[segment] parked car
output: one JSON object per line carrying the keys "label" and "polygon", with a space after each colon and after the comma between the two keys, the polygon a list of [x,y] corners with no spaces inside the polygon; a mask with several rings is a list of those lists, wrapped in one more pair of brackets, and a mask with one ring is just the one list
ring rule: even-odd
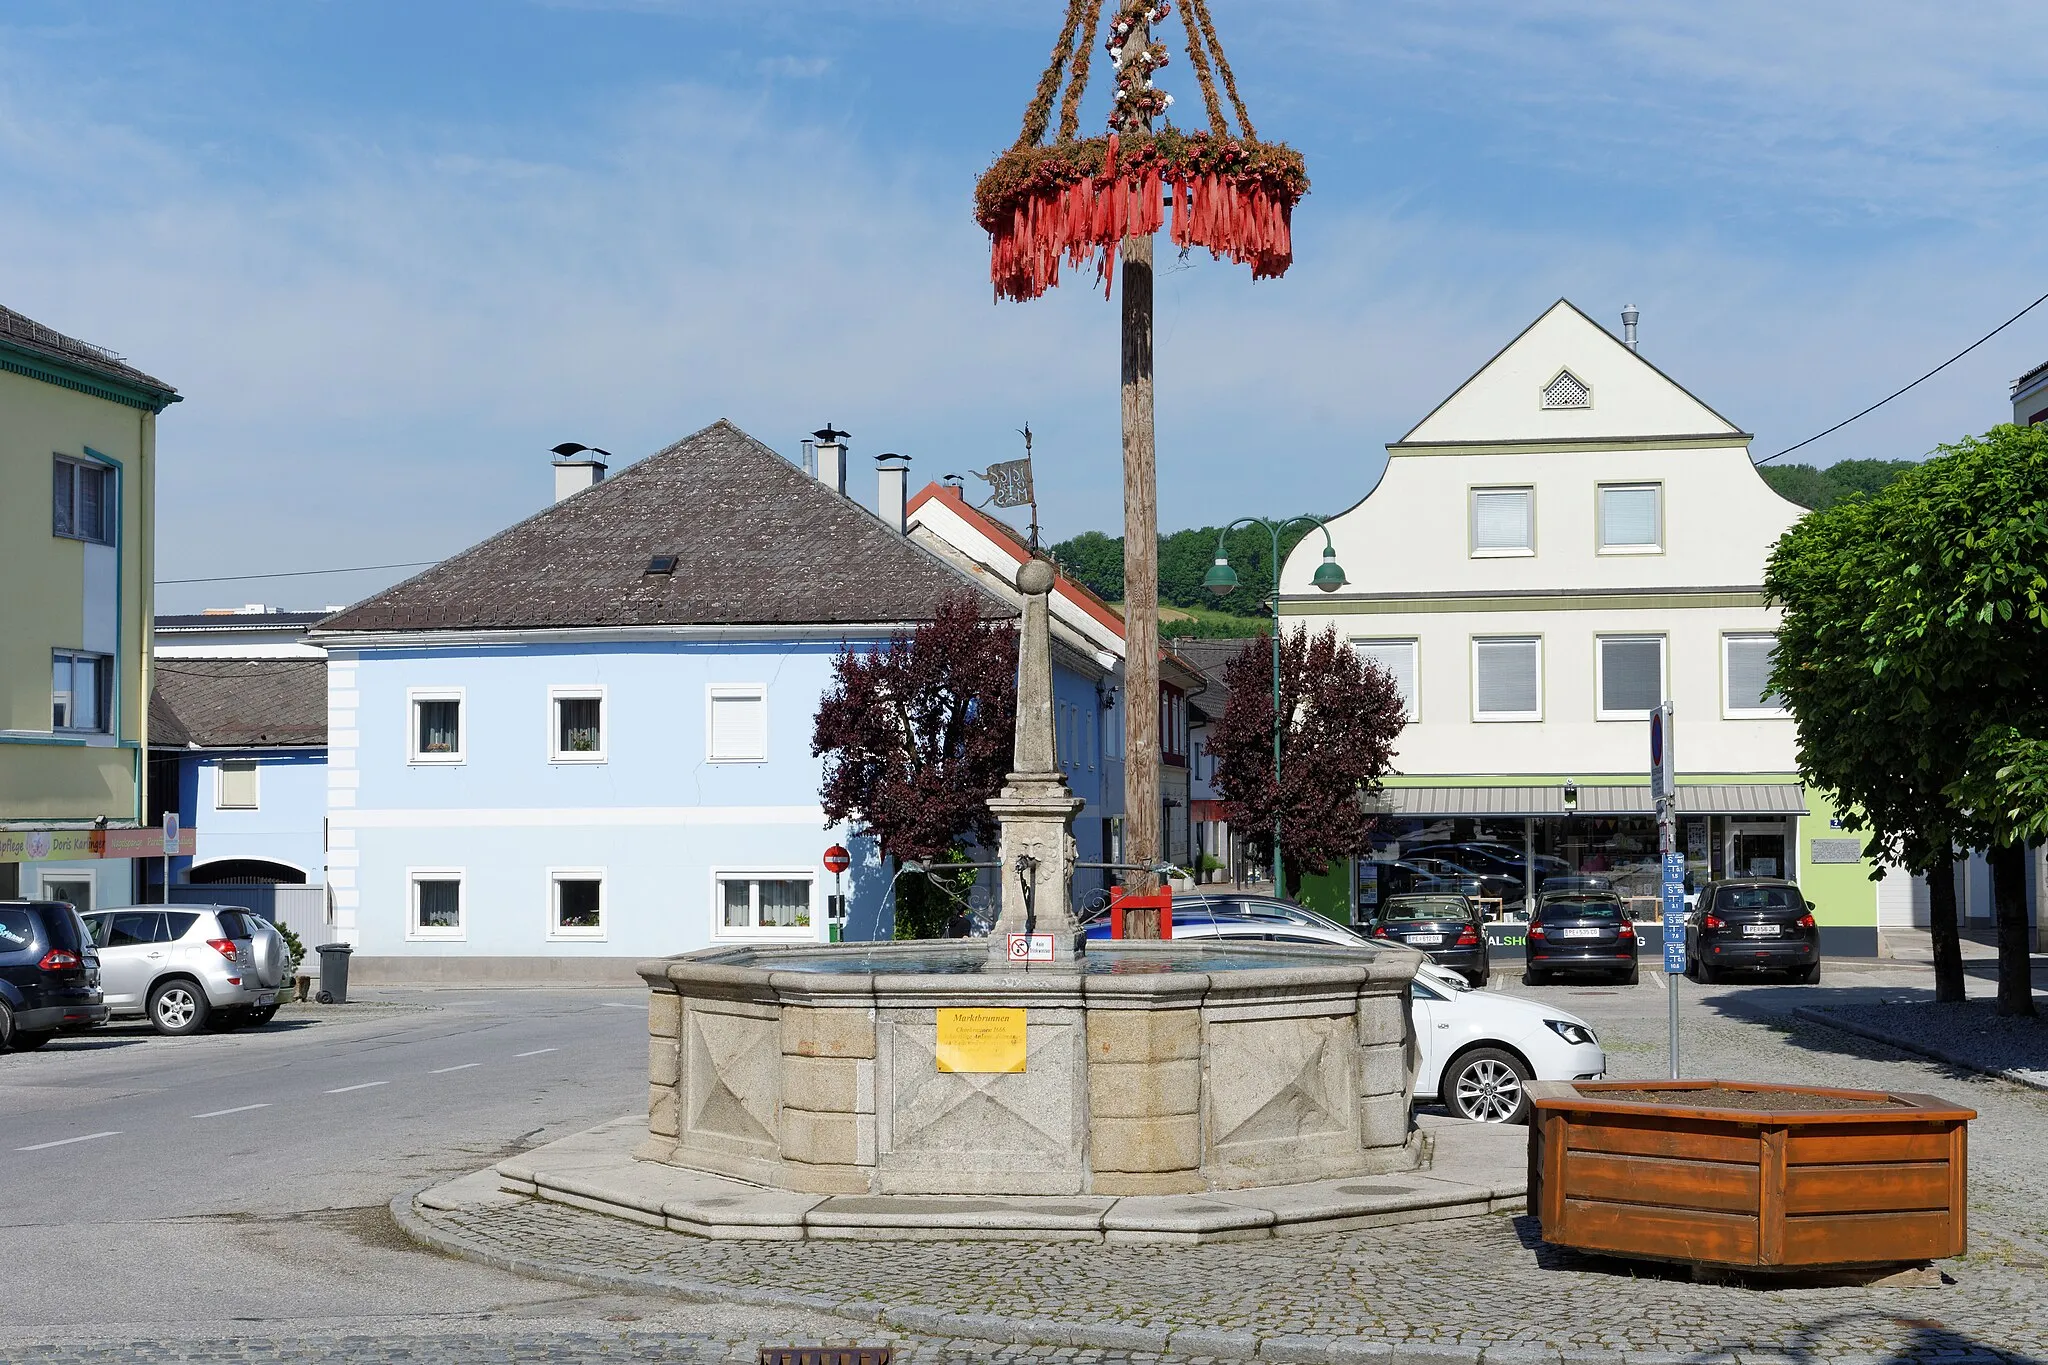
{"label": "parked car", "polygon": [[[1173,909],[1173,934],[1175,938],[1219,938],[1287,944],[1304,944],[1354,948],[1370,946],[1368,940],[1344,926],[1290,902],[1256,899],[1232,902],[1193,896],[1175,898]],[[1105,913],[1088,921],[1084,931],[1090,940],[1108,940],[1112,926],[1111,918]]]}
{"label": "parked car", "polygon": [[1791,972],[1794,979],[1810,983],[1819,981],[1821,969],[1819,933],[1810,905],[1793,882],[1773,878],[1742,878],[1711,882],[1700,891],[1697,910],[1687,934],[1687,976],[1711,984],[1727,971],[1780,970]]}
{"label": "parked car", "polygon": [[234,906],[159,905],[104,909],[84,917],[99,952],[102,987],[112,1017],[146,1017],[159,1034],[182,1035],[198,1032],[213,1018],[224,1024],[268,1021],[277,1007],[277,987],[262,985],[254,943],[258,918]]}
{"label": "parked car", "polygon": [[1592,1027],[1583,1020],[1544,1002],[1473,989],[1456,972],[1424,963],[1411,985],[1411,1010],[1419,1046],[1416,1094],[1437,1096],[1452,1115],[1481,1122],[1524,1123],[1532,1106],[1526,1087],[1528,1080],[1598,1080],[1605,1074],[1604,1052]]}
{"label": "parked car", "polygon": [[[1507,901],[1518,900],[1523,897],[1528,869],[1520,863],[1505,860],[1487,848],[1470,845],[1428,845],[1404,851],[1404,860],[1427,866],[1441,865],[1449,875],[1480,878],[1490,883],[1486,895]],[[1539,867],[1539,882],[1545,871]]]}
{"label": "parked car", "polygon": [[99,982],[100,963],[93,943],[74,907],[61,901],[0,901],[0,1051],[39,1049],[60,1031],[104,1024],[109,1015]]}
{"label": "parked car", "polygon": [[1614,974],[1629,985],[1639,981],[1639,940],[1621,898],[1609,891],[1553,892],[1547,889],[1539,895],[1539,905],[1526,930],[1525,985],[1539,985],[1559,970],[1591,970]]}
{"label": "parked car", "polygon": [[1490,976],[1489,949],[1478,906],[1462,895],[1416,894],[1390,897],[1380,904],[1368,933],[1373,937],[1392,939],[1425,952],[1433,962],[1458,973],[1475,986],[1485,986]]}
{"label": "parked car", "polygon": [[1555,897],[1574,897],[1589,893],[1615,894],[1615,887],[1609,877],[1597,875],[1567,874],[1546,878],[1538,895],[1538,902]]}

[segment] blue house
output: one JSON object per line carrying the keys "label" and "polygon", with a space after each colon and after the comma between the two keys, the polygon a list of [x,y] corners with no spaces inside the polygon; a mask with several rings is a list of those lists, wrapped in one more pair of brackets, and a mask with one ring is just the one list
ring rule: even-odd
{"label": "blue house", "polygon": [[[844,825],[828,825],[819,804],[822,767],[809,748],[816,710],[843,648],[870,648],[932,616],[941,601],[964,592],[979,596],[992,620],[1015,612],[999,591],[905,538],[902,462],[880,461],[878,513],[845,496],[845,445],[821,445],[816,478],[722,420],[607,479],[593,459],[556,465],[557,501],[543,512],[407,581],[328,618],[311,638],[328,650],[327,872],[338,937],[357,946],[356,970],[378,980],[505,975],[628,980],[633,961],[722,943],[826,941],[834,918],[851,937],[889,936],[891,870]],[[1064,668],[1094,675],[1064,695],[1100,697],[1113,667],[1077,652]],[[834,842],[852,849],[854,866],[838,890],[819,860]]]}

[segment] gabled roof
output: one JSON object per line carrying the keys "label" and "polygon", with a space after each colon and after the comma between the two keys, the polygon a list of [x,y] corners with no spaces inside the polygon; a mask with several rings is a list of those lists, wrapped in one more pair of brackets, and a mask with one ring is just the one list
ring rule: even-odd
{"label": "gabled roof", "polygon": [[[1570,302],[1560,298],[1388,449],[1436,445],[1528,444],[1535,442],[1625,441],[1648,438],[1725,438],[1729,443],[1750,438]],[[1590,401],[1584,407],[1544,408],[1543,389],[1557,379],[1562,369],[1590,390]]]}
{"label": "gabled roof", "polygon": [[[1014,528],[966,502],[960,487],[939,483],[931,483],[914,495],[907,504],[906,515],[914,515],[929,502],[939,502],[980,532],[1017,565],[1021,565],[1031,557],[1029,546]],[[1054,591],[1121,640],[1125,632],[1122,615],[1084,585],[1060,572],[1055,565]]]}
{"label": "gabled roof", "polygon": [[[59,332],[0,305],[0,368],[10,369],[154,411],[180,399],[175,388],[130,365],[108,350]],[[102,391],[91,379],[112,381],[112,391]]]}
{"label": "gabled roof", "polygon": [[[877,515],[831,490],[723,419],[436,566],[326,619],[316,633],[761,625],[878,625],[931,619],[942,599],[972,588],[970,581],[886,526]],[[1015,610],[981,592],[989,618],[1013,616]],[[676,556],[673,573],[648,573],[651,558]]]}
{"label": "gabled roof", "polygon": [[324,747],[327,741],[327,666],[324,660],[272,659],[248,660],[177,659],[157,661],[150,704],[150,734],[152,747],[246,748],[251,747]]}

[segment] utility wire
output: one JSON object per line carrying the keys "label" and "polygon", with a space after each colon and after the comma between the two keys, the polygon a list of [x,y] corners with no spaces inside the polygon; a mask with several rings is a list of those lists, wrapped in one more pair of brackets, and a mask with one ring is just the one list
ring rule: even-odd
{"label": "utility wire", "polygon": [[281,572],[211,577],[201,577],[170,580],[156,580],[156,586],[230,582],[331,575],[428,566],[440,561],[413,562],[314,570]]}
{"label": "utility wire", "polygon": [[2044,294],[1966,348],[1902,388],[1846,419],[1807,439],[1756,462],[1760,466],[1800,449],[1848,425],[1911,390],[1978,348],[2048,300],[2048,294]]}

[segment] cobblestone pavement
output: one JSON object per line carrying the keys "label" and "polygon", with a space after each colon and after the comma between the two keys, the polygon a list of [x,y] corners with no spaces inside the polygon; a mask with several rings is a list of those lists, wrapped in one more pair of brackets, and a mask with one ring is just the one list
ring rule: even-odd
{"label": "cobblestone pavement", "polygon": [[1897,1041],[1914,1051],[1943,1058],[2048,1090],[2048,1015],[2026,1018],[1997,1016],[1994,1000],[1972,999],[1948,1004],[1923,1001],[1854,1003],[1828,1006],[1817,1013],[1840,1020],[1855,1029]]}
{"label": "cobblestone pavement", "polygon": [[[1689,1282],[1646,1267],[1579,1256],[1541,1245],[1533,1219],[1498,1216],[1395,1229],[1204,1246],[1019,1245],[1014,1243],[780,1244],[704,1242],[561,1206],[529,1202],[507,1209],[430,1215],[435,1234],[489,1255],[553,1267],[559,1273],[731,1302],[790,1303],[914,1334],[1101,1347],[1139,1354],[1332,1362],[1365,1357],[1506,1362],[1564,1358],[1817,1361],[2048,1357],[2048,1165],[2039,1159],[2048,1127],[2048,1097],[1782,1014],[1734,986],[1687,999],[1687,1073],[1931,1092],[1971,1104],[1983,1115],[1972,1131],[1972,1253],[1941,1266],[1951,1282],[1939,1288],[1753,1288]],[[1635,990],[1553,992],[1600,1028],[1616,1077],[1658,1076],[1664,1068],[1662,994],[1648,980]]]}

